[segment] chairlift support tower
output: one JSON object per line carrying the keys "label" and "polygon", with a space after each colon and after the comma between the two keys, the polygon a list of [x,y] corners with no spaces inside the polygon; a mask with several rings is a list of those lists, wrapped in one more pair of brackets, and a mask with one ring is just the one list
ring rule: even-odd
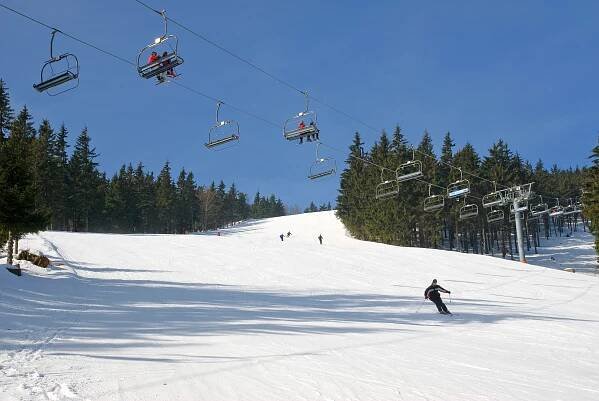
{"label": "chairlift support tower", "polygon": [[532,194],[531,190],[533,183],[530,183],[512,187],[506,190],[506,199],[510,200],[513,206],[514,216],[516,228],[517,239],[519,258],[519,262],[526,263],[524,247],[524,238],[521,218],[522,208],[522,203],[526,202],[531,198]]}

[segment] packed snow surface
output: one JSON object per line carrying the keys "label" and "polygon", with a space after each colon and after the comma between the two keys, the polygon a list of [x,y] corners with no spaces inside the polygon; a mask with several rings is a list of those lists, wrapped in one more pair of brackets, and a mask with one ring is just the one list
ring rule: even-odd
{"label": "packed snow surface", "polygon": [[[21,248],[46,253],[54,262],[49,271],[25,263],[22,278],[0,270],[0,401],[31,400],[110,400],[137,401],[160,400],[257,400],[389,400],[498,401],[599,400],[599,319],[597,277],[478,255],[424,249],[396,247],[350,239],[332,211],[248,222],[215,235],[114,235],[47,232],[21,240]],[[443,296],[453,315],[439,315],[431,301],[423,302],[423,292],[433,278],[453,293]],[[290,231],[292,236],[281,241],[279,235]],[[324,239],[322,246],[316,238],[321,233]]]}

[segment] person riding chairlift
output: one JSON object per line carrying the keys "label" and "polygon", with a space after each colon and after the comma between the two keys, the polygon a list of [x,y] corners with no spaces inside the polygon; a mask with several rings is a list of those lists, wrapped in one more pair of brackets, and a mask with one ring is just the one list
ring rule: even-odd
{"label": "person riding chairlift", "polygon": [[[166,51],[164,51],[162,55],[162,58],[166,59],[165,60],[162,64],[163,66],[167,66],[172,63],[171,62],[168,58],[168,52]],[[176,75],[174,71],[174,68],[169,68],[166,72],[166,76],[172,78],[176,77]]]}
{"label": "person riding chairlift", "polygon": [[[305,129],[306,126],[304,121],[302,120],[298,125],[298,130],[301,130]],[[303,135],[300,135],[300,140],[299,144],[302,144],[303,142]]]}

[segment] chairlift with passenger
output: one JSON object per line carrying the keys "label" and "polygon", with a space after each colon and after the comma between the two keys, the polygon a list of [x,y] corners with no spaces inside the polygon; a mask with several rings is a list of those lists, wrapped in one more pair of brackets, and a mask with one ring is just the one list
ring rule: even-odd
{"label": "chairlift with passenger", "polygon": [[[45,92],[52,97],[78,87],[79,83],[79,62],[76,56],[71,53],[64,53],[54,57],[53,48],[54,39],[59,30],[53,30],[51,34],[50,53],[50,59],[43,64],[40,74],[40,82],[33,85],[34,89],[41,93]],[[60,90],[52,90],[60,86]],[[72,84],[65,86],[69,81]]]}
{"label": "chairlift with passenger", "polygon": [[306,105],[305,106],[305,110],[286,120],[283,128],[284,138],[290,141],[299,139],[303,143],[303,138],[307,138],[308,142],[312,140],[311,137],[315,140],[319,141],[319,130],[317,126],[317,116],[315,111],[309,110],[309,102],[310,98],[307,92],[302,92],[305,96]]}
{"label": "chairlift with passenger", "polygon": [[218,100],[216,111],[216,123],[209,129],[208,140],[205,144],[206,148],[210,149],[227,144],[233,144],[234,141],[238,141],[240,137],[239,132],[239,124],[234,120],[219,120],[219,112],[222,102]]}
{"label": "chairlift with passenger", "polygon": [[[158,77],[158,83],[166,82],[166,77],[175,79],[174,68],[184,63],[184,60],[178,55],[178,38],[174,35],[168,33],[168,19],[164,10],[159,13],[163,17],[164,33],[149,44],[142,48],[137,57],[137,70],[139,75],[143,78],[148,79],[154,77]],[[153,58],[151,53],[155,53]]]}

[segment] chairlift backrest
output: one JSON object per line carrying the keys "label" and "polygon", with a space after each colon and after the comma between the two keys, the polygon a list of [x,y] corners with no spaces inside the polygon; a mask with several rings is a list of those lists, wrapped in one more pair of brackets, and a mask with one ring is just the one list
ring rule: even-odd
{"label": "chairlift backrest", "polygon": [[470,184],[468,179],[462,179],[448,185],[447,190],[447,197],[451,199],[459,197],[466,195],[470,192]]}
{"label": "chairlift backrest", "polygon": [[466,204],[460,208],[459,215],[460,220],[468,219],[474,217],[478,216],[478,206],[475,204]]}
{"label": "chairlift backrest", "polygon": [[549,209],[549,216],[553,217],[557,217],[558,216],[563,215],[564,211],[562,206],[558,205],[554,206]]}
{"label": "chairlift backrest", "polygon": [[334,159],[330,158],[319,158],[311,165],[308,176],[309,179],[313,180],[333,175],[336,173],[336,163]]}
{"label": "chairlift backrest", "polygon": [[530,211],[532,216],[538,216],[549,212],[548,204],[544,203],[538,203],[540,204],[532,205],[530,207]]}
{"label": "chairlift backrest", "polygon": [[424,199],[423,207],[424,211],[430,212],[439,210],[444,208],[445,203],[444,199],[446,198],[442,195],[433,195],[429,196]]}
{"label": "chairlift backrest", "polygon": [[499,221],[503,221],[505,216],[503,210],[497,209],[492,209],[491,211],[487,213],[487,222],[490,223]]}
{"label": "chairlift backrest", "polygon": [[487,208],[495,206],[503,205],[505,202],[504,198],[501,191],[495,191],[490,193],[482,196],[482,204],[484,208]]}
{"label": "chairlift backrest", "polygon": [[396,179],[398,182],[402,182],[418,178],[423,176],[422,166],[422,162],[418,160],[412,160],[402,164],[397,168],[396,173]]}
{"label": "chairlift backrest", "polygon": [[396,195],[399,193],[399,186],[397,180],[387,180],[378,184],[376,188],[375,197],[378,200],[387,199]]}

